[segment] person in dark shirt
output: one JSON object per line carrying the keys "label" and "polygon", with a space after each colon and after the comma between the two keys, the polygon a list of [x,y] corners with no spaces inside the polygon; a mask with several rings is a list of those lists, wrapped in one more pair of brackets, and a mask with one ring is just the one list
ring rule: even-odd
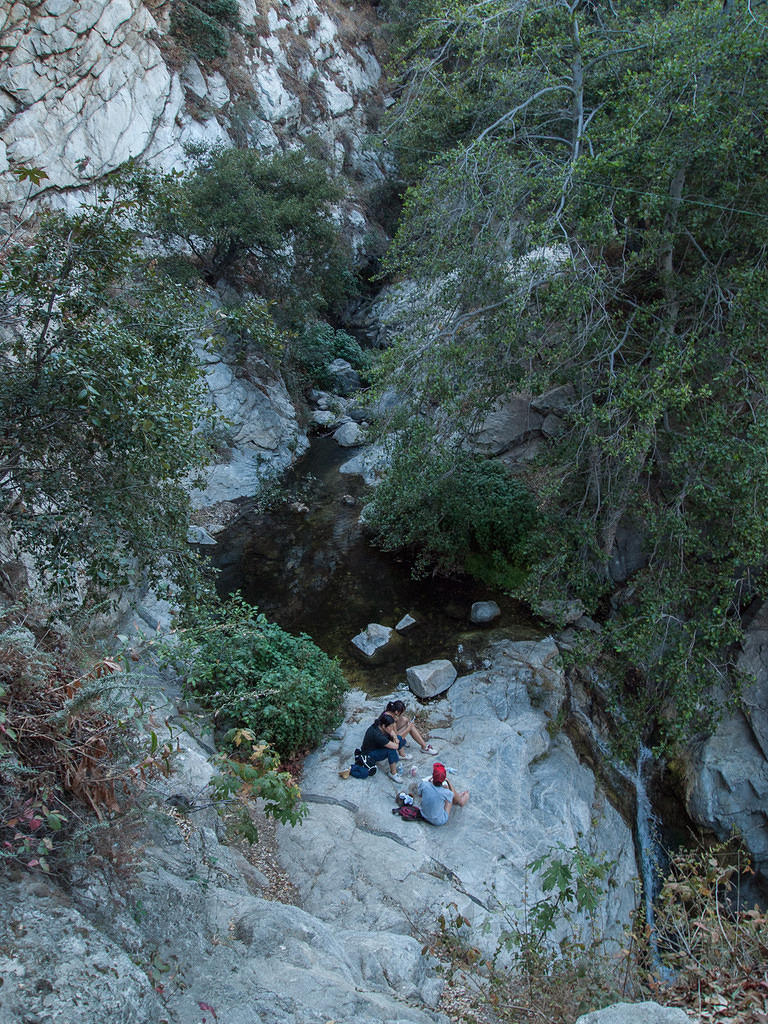
{"label": "person in dark shirt", "polygon": [[405,741],[398,736],[395,727],[395,721],[392,715],[384,712],[367,728],[360,750],[370,761],[381,761],[387,758],[389,765],[389,775],[393,782],[399,784],[404,782],[404,778],[399,769],[400,756],[398,752]]}

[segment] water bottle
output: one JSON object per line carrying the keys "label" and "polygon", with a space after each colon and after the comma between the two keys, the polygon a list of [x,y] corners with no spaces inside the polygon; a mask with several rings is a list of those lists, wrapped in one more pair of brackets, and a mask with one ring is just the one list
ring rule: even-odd
{"label": "water bottle", "polygon": [[458,770],[454,767],[447,767],[446,765],[446,772],[450,774],[455,774]]}

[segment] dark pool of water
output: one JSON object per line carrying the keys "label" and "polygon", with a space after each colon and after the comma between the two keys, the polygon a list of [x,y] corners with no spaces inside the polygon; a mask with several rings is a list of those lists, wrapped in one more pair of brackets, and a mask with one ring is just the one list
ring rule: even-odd
{"label": "dark pool of water", "polygon": [[[541,629],[522,604],[471,580],[435,578],[412,580],[410,562],[399,556],[381,552],[368,542],[358,522],[367,489],[359,477],[339,473],[339,466],[352,456],[329,437],[315,438],[309,451],[284,481],[291,497],[265,513],[245,502],[238,517],[218,539],[212,560],[220,572],[218,587],[222,595],[239,589],[246,599],[291,633],[307,633],[325,652],[338,658],[350,683],[372,695],[386,694],[404,682],[406,666],[448,657],[462,673],[478,663],[477,651],[490,635],[524,639],[542,636]],[[418,623],[401,637],[391,661],[379,666],[362,665],[352,653],[350,639],[372,622],[393,626],[408,612]],[[468,617],[473,601],[495,599],[503,614],[488,628],[473,626]]]}

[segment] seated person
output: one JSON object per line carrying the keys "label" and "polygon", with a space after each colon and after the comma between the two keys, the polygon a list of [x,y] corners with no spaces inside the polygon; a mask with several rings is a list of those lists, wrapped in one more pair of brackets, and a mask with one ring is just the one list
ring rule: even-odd
{"label": "seated person", "polygon": [[434,825],[443,825],[447,823],[452,805],[464,806],[469,798],[469,790],[458,793],[447,779],[445,767],[440,763],[434,763],[433,768],[432,778],[419,782],[418,793],[421,799],[421,804],[420,808],[422,817]]}
{"label": "seated person", "polygon": [[[405,703],[401,700],[389,701],[384,711],[394,717],[396,731],[401,738],[406,741],[407,736],[411,736],[425,754],[436,755],[438,751],[432,744],[426,741],[416,727],[414,723],[405,713]],[[400,754],[405,759],[407,755]]]}
{"label": "seated person", "polygon": [[405,741],[399,737],[396,731],[394,717],[384,711],[367,729],[360,750],[371,761],[389,760],[390,778],[396,783],[402,783],[404,779],[399,769],[400,756],[398,752]]}

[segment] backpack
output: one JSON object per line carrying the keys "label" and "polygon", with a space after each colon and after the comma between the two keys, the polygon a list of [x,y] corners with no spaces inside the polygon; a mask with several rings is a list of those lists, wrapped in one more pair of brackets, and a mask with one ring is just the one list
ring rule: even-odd
{"label": "backpack", "polygon": [[422,820],[422,815],[419,808],[413,804],[406,804],[392,808],[392,815],[398,815],[404,820],[409,821]]}
{"label": "backpack", "polygon": [[354,751],[354,763],[350,768],[350,774],[352,777],[364,779],[376,774],[377,770],[377,766],[366,757],[359,748]]}

